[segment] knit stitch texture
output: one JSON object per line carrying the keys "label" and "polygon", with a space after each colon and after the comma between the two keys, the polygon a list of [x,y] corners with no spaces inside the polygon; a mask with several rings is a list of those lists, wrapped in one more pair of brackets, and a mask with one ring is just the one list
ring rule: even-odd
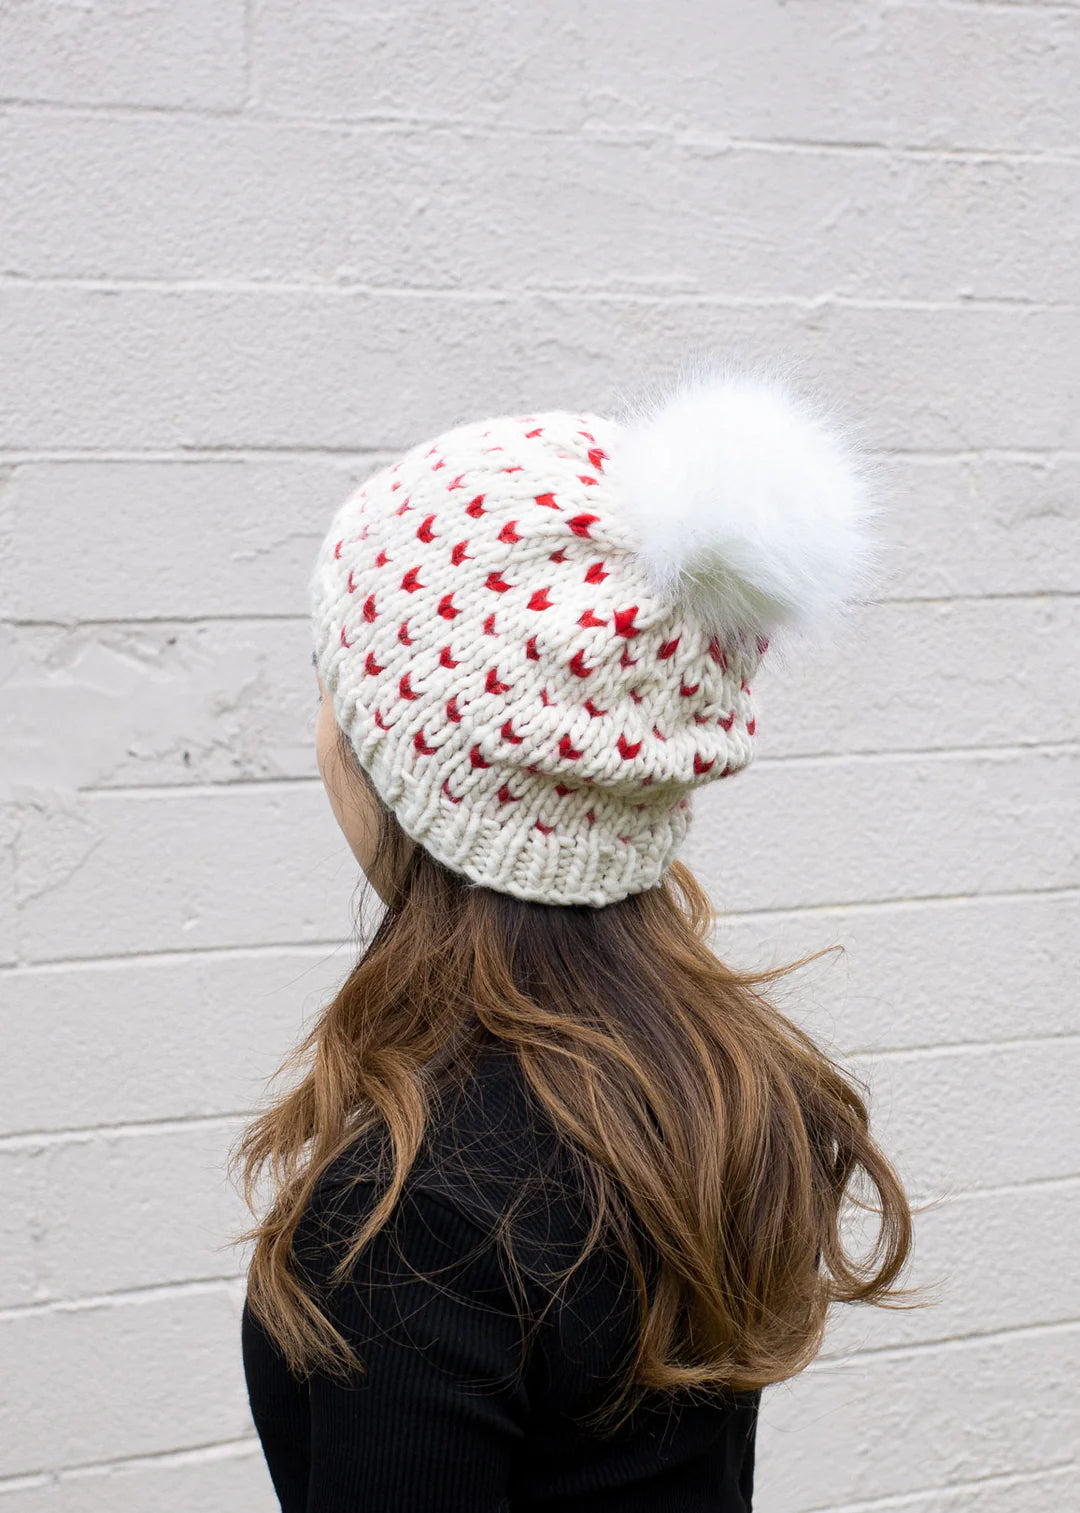
{"label": "knit stitch texture", "polygon": [[405,830],[445,865],[497,891],[547,903],[604,905],[657,884],[674,858],[690,822],[692,789],[738,772],[753,759],[755,720],[750,683],[769,642],[758,633],[719,639],[701,619],[651,590],[620,508],[619,425],[596,415],[553,411],[527,416],[504,416],[460,426],[414,448],[352,492],[335,514],[311,575],[311,601],[317,663],[337,719],[378,791]]}

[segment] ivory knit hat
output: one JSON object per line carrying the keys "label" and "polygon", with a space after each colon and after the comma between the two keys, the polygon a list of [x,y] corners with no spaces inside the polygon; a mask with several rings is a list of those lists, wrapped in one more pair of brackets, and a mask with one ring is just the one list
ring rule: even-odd
{"label": "ivory knit hat", "polygon": [[310,584],[316,662],[340,725],[377,790],[405,830],[445,865],[494,890],[548,903],[603,905],[655,885],[672,862],[688,827],[693,789],[738,772],[752,760],[757,729],[750,682],[778,629],[817,625],[869,580],[873,557],[867,479],[861,456],[815,402],[795,397],[769,374],[698,368],[618,420],[561,410],[501,416],[454,427],[372,476],[342,502],[319,551]]}

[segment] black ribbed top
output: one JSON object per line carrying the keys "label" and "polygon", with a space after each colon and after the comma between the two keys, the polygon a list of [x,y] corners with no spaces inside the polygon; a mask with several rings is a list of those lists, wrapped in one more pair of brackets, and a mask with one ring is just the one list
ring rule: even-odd
{"label": "black ribbed top", "polygon": [[[605,1401],[634,1337],[636,1301],[623,1259],[609,1249],[595,1252],[558,1294],[547,1279],[577,1256],[588,1222],[579,1179],[510,1054],[494,1047],[481,1053],[466,1087],[439,1102],[422,1152],[392,1221],[369,1246],[346,1284],[329,1285],[329,1267],[372,1203],[372,1187],[343,1180],[372,1166],[371,1140],[359,1141],[322,1176],[297,1231],[294,1247],[298,1262],[322,1291],[323,1308],[356,1348],[367,1369],[346,1382],[319,1373],[298,1380],[245,1306],[242,1324],[243,1358],[252,1413],[283,1513],[503,1513],[529,1509],[571,1513],[749,1513],[759,1393],[648,1395],[616,1432],[605,1434],[580,1422]],[[514,1245],[534,1319],[548,1305],[523,1354],[520,1302],[507,1274],[492,1226],[513,1200],[525,1195],[513,1218]]]}

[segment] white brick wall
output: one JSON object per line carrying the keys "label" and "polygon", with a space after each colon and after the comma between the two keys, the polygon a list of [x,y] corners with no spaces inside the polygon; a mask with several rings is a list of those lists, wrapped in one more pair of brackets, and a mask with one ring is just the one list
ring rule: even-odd
{"label": "white brick wall", "polygon": [[269,1513],[275,1505],[247,1412],[237,1336],[243,1261],[223,1243],[246,1215],[221,1175],[225,1152],[269,1074],[347,966],[354,872],[317,783],[304,583],[330,511],[354,481],[420,437],[497,409],[603,405],[692,344],[793,357],[886,456],[893,568],[885,598],[816,656],[760,675],[762,757],[737,784],[706,796],[689,854],[726,910],[720,949],[741,963],[777,960],[839,940],[849,949],[786,984],[782,1001],[868,1084],[878,1132],[916,1196],[942,1199],[918,1220],[913,1282],[939,1286],[937,1305],[915,1313],[842,1310],[814,1367],[765,1395],[755,1504],[765,1513],[1057,1513],[1080,1500],[1077,1296],[1077,780],[1080,545],[1080,9],[1074,0],[776,0],[495,4],[329,0],[12,0],[0,8],[0,594],[5,768],[0,785],[0,1508],[3,1513]]}

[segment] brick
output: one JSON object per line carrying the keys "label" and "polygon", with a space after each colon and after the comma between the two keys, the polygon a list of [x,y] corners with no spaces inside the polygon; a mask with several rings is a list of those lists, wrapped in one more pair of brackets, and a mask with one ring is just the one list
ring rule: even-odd
{"label": "brick", "polygon": [[0,1185],[4,1194],[4,1203],[0,1207],[0,1308],[32,1303],[40,1294],[39,1259],[38,1255],[39,1219],[37,1200],[39,1185],[36,1180],[36,1153],[0,1148]]}
{"label": "brick", "polygon": [[939,1206],[914,1215],[915,1251],[899,1285],[925,1289],[920,1300],[929,1306],[912,1309],[834,1308],[821,1361],[853,1356],[860,1352],[1070,1321],[1075,1316],[1071,1230],[1071,1216],[1077,1200],[1076,1180],[1057,1183],[1038,1183],[999,1191],[951,1194]]}
{"label": "brick", "polygon": [[[1060,1326],[983,1340],[966,1340],[815,1365],[793,1383],[765,1391],[759,1428],[755,1498],[773,1513],[801,1513],[877,1499],[926,1496],[912,1507],[953,1509],[945,1497],[959,1482],[979,1483],[998,1476],[1023,1477],[1065,1468],[1078,1428],[1078,1404],[1071,1390],[1078,1328]],[[1020,1481],[1004,1508],[1028,1508]],[[843,1490],[837,1495],[838,1467],[842,1469]]]}
{"label": "brick", "polygon": [[15,872],[15,841],[19,826],[19,814],[17,806],[12,802],[7,802],[6,779],[0,770],[0,967],[17,959],[14,882]]}
{"label": "brick", "polygon": [[[164,1119],[186,1119],[242,1113],[258,1103],[287,1049],[299,1039],[305,1018],[317,1013],[344,979],[354,952],[345,943],[337,949],[330,946],[96,962],[8,972],[0,999],[0,1027],[9,1049],[0,1066],[0,1135]],[[213,1048],[213,1054],[193,1054],[193,1048]],[[47,1080],[38,1075],[45,1063],[51,1070]]]}
{"label": "brick", "polygon": [[[351,463],[317,459],[162,461],[95,461],[19,464],[0,479],[0,600],[17,619],[59,621],[213,616],[307,615],[306,577],[333,510],[358,481],[395,458],[386,453]],[[881,596],[913,597],[1077,591],[1080,587],[1080,514],[1073,505],[1080,487],[1080,456],[885,456],[880,461],[884,514],[881,527],[889,571]],[[974,529],[978,530],[978,553],[971,550]]]}
{"label": "brick", "polygon": [[87,801],[61,796],[28,807],[22,842],[20,918],[25,951],[32,960],[145,951],[338,939],[351,929],[347,892],[360,874],[337,828],[321,784],[316,782],[165,795],[117,793]]}
{"label": "brick", "polygon": [[79,104],[126,104],[157,107],[227,107],[241,104],[245,94],[244,11],[242,0],[187,0],[182,9],[164,0],[114,0],[89,6],[74,6],[55,0],[18,0],[0,10],[0,99]]}
{"label": "brick", "polygon": [[[9,633],[19,668],[2,697],[9,738],[8,773],[24,794],[33,789],[237,781],[250,778],[317,777],[314,734],[320,696],[312,661],[312,632],[307,618],[278,620],[221,620],[208,623],[162,622],[70,628],[38,627]],[[43,752],[39,732],[55,720],[60,728],[77,713],[87,737],[78,743],[52,743]]]}
{"label": "brick", "polygon": [[[314,732],[320,698],[311,662],[311,630],[306,618],[26,627],[7,631],[14,672],[3,695],[10,780],[26,792],[39,787],[85,788],[316,776]],[[1061,742],[1077,738],[1080,715],[1059,693],[1068,682],[1080,621],[1074,598],[880,605],[863,608],[837,636],[766,662],[755,685],[760,754],[775,757]],[[38,732],[77,717],[86,739],[42,746]],[[1002,705],[1002,685],[1015,667],[1026,674],[1011,681],[1008,705]],[[919,647],[917,670],[912,667],[912,647]]]}
{"label": "brick", "polygon": [[[459,298],[355,292],[28,288],[11,285],[2,291],[12,356],[0,375],[0,406],[8,412],[8,449],[123,449],[192,447],[397,449],[476,416],[552,405],[607,410],[647,375],[666,372],[689,349],[702,347],[745,362],[780,355],[799,380],[838,402],[837,419],[856,415],[865,445],[921,450],[971,448],[1080,449],[1080,419],[1069,397],[1080,310],[1018,306],[761,307],[696,300],[553,296]],[[409,352],[411,378],[403,379],[401,352]]]}
{"label": "brick", "polygon": [[1080,601],[1074,598],[888,603],[860,608],[838,632],[770,667],[767,657],[754,685],[759,707],[757,730],[762,754],[773,756],[953,748],[1071,741],[1080,736],[1080,711],[1062,698],[1080,639]]}
{"label": "brick", "polygon": [[24,1311],[0,1320],[0,1345],[6,1362],[3,1382],[5,1434],[0,1444],[0,1475],[15,1476],[86,1463],[193,1448],[250,1435],[251,1421],[240,1363],[239,1298],[223,1283],[175,1291],[154,1292],[93,1304]]}
{"label": "brick", "polygon": [[[1075,879],[1075,829],[1061,822],[1073,802],[1075,778],[1071,753],[1034,750],[1030,753],[760,763],[698,799],[705,820],[692,834],[684,859],[700,868],[720,907],[740,910],[1067,886]],[[319,783],[236,787],[204,792],[123,792],[35,799],[25,819],[18,882],[21,939],[27,960],[244,944],[274,944],[338,938],[349,930],[341,893],[359,876],[336,829]],[[754,856],[754,866],[729,870],[730,854]]]}
{"label": "brick", "polygon": [[149,114],[134,117],[44,116],[37,112],[13,114],[0,124],[0,163],[5,163],[10,208],[0,229],[0,266],[9,274],[30,277],[169,279],[335,279],[346,257],[348,235],[344,143],[341,132],[232,120]]}
{"label": "brick", "polygon": [[310,5],[301,34],[286,0],[269,0],[256,11],[253,38],[254,98],[271,110],[335,118],[465,122],[565,134],[597,125],[715,133],[740,138],[1006,149],[1069,148],[1077,143],[1076,92],[1078,38],[1070,14],[1039,6],[818,4],[810,0],[727,9],[696,7],[676,26],[660,9],[636,11],[631,25],[616,0],[592,8],[586,27],[569,1],[504,15],[498,27],[481,25],[463,0],[437,10],[415,3],[382,12],[336,0]]}
{"label": "brick", "polygon": [[314,459],[256,461],[236,458],[222,461],[96,461],[29,464],[13,468],[0,491],[0,540],[5,545],[0,570],[0,599],[18,619],[59,621],[195,618],[201,615],[307,615],[307,578],[334,508],[377,463],[348,464]]}
{"label": "brick", "polygon": [[[876,1136],[911,1190],[931,1194],[1075,1176],[1075,1153],[1080,1143],[1080,1116],[1070,1090],[1080,1070],[1080,1037],[1073,1035],[1039,1041],[854,1056],[846,1064],[868,1086],[871,1121]],[[1025,1109],[1024,1118],[1010,1117],[1002,1102],[1002,1087],[1008,1087],[1008,1110]]]}
{"label": "brick", "polygon": [[252,1438],[230,1444],[76,1469],[12,1491],[0,1486],[0,1499],[5,1513],[101,1513],[145,1513],[149,1507],[175,1513],[204,1513],[207,1508],[230,1508],[239,1513],[263,1513],[273,1506],[274,1493],[259,1442]]}
{"label": "brick", "polygon": [[[13,1167],[6,1190],[27,1203],[34,1217],[36,1301],[67,1300],[186,1281],[241,1277],[246,1267],[247,1247],[228,1242],[254,1221],[236,1189],[225,1178],[229,1146],[241,1135],[241,1119],[107,1133],[89,1133],[28,1148],[22,1146],[2,1152],[6,1168]],[[93,1231],[95,1244],[87,1248],[83,1238]],[[4,1296],[4,1305],[20,1300]]]}
{"label": "brick", "polygon": [[414,125],[358,129],[350,144],[351,263],[372,283],[390,287],[406,265],[412,283],[454,288],[522,288],[690,295],[723,291],[726,298],[921,300],[1015,299],[1075,303],[1080,295],[1080,194],[1072,162],[777,148],[747,149],[722,139],[615,131],[568,140],[564,134],[510,134],[494,126],[456,129]]}
{"label": "brick", "polygon": [[1077,969],[1066,943],[1080,939],[1080,892],[940,899],[738,916],[720,914],[714,943],[722,959],[754,971],[791,962],[824,947],[842,945],[843,953],[826,956],[772,985],[770,996],[825,1045],[843,1054],[972,1041],[977,1042],[1068,1034],[1076,1027],[1071,987]]}
{"label": "brick", "polygon": [[895,456],[881,459],[880,486],[889,499],[882,527],[889,555],[889,592],[895,596],[946,597],[954,594],[1075,593],[1080,587],[1080,457],[1051,455],[1022,457],[997,454],[981,456],[943,457]]}
{"label": "brick", "polygon": [[698,871],[720,909],[741,911],[1072,886],[1076,876],[1076,827],[1067,822],[1075,803],[1075,759],[1069,751],[803,761],[759,764],[696,795],[697,821],[682,855]]}

